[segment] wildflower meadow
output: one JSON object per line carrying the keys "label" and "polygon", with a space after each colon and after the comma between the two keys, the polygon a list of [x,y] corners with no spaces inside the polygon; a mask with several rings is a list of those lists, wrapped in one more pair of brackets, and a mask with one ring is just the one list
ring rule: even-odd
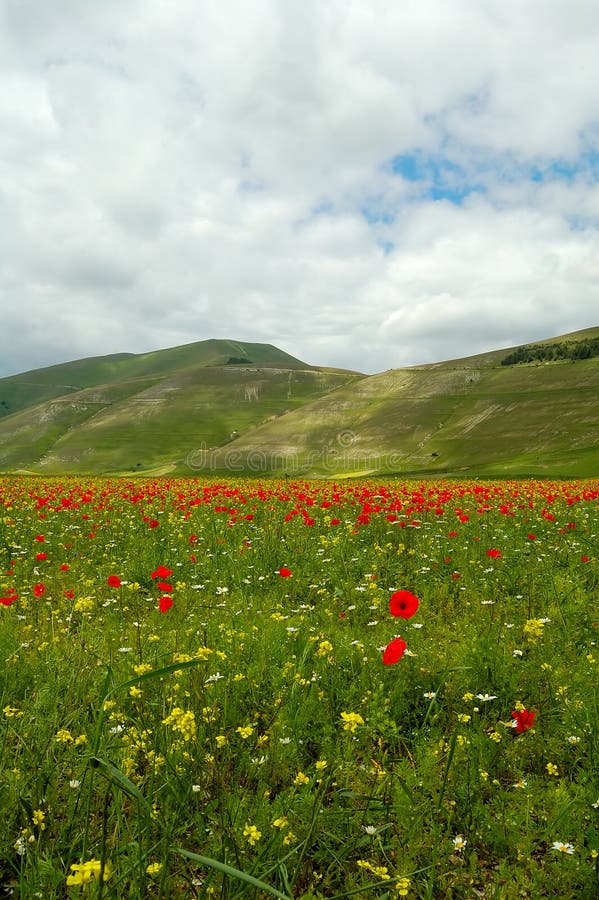
{"label": "wildflower meadow", "polygon": [[599,895],[599,733],[598,729],[599,617],[599,482],[463,481],[277,481],[197,479],[48,479],[17,476],[0,479],[0,892],[20,898],[299,898],[591,898]]}

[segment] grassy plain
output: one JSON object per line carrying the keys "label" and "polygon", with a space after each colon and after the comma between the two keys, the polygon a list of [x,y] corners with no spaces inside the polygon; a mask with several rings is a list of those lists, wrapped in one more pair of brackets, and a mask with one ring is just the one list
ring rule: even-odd
{"label": "grassy plain", "polygon": [[[451,481],[328,482],[177,479],[46,479],[14,477],[1,480],[0,679],[0,884],[18,897],[187,898],[191,897],[378,898],[592,898],[599,893],[598,636],[599,626],[599,482]],[[420,599],[418,609],[400,618],[390,599],[404,589]],[[400,635],[408,647],[393,665],[383,663],[383,652]]]}

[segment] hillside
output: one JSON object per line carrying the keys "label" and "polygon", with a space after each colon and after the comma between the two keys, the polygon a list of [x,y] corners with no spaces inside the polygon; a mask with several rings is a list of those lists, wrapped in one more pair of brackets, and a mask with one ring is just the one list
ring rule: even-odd
{"label": "hillside", "polygon": [[[508,366],[501,363],[514,347],[457,360],[390,371],[369,377],[315,401],[277,421],[266,423],[230,446],[244,465],[262,465],[264,470],[322,476],[380,472],[420,475],[487,475],[590,476],[599,473],[599,357]],[[599,337],[599,327],[544,341],[585,341]],[[204,461],[208,470],[227,470],[227,451],[218,451]]]}
{"label": "hillside", "polygon": [[80,360],[0,379],[0,470],[23,469],[34,472],[94,472],[149,471],[184,467],[187,456],[200,448],[208,449],[228,444],[234,436],[296,408],[360,377],[354,373],[310,366],[271,345],[211,340],[144,354],[123,354]]}
{"label": "hillside", "polygon": [[[457,360],[393,370],[371,376],[308,365],[269,345],[211,340],[141,355],[127,354],[81,360],[0,380],[0,469],[45,472],[224,474],[288,474],[308,476],[345,476],[370,473],[426,475],[589,476],[599,473],[599,356],[506,364],[505,360],[521,348],[508,348]],[[599,327],[543,340],[526,348],[554,345],[574,346],[599,340]],[[516,353],[515,359],[524,359],[531,354]]]}

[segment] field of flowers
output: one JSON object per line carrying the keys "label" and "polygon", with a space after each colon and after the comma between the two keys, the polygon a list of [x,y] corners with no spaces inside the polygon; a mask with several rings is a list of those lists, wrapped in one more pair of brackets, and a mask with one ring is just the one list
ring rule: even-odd
{"label": "field of flowers", "polygon": [[599,647],[599,482],[336,482],[6,478],[0,480],[0,890],[15,897],[278,898],[591,898],[599,895]]}

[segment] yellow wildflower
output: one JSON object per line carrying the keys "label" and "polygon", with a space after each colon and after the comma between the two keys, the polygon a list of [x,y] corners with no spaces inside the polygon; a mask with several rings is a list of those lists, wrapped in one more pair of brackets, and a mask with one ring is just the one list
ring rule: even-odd
{"label": "yellow wildflower", "polygon": [[320,657],[326,656],[333,651],[333,646],[329,640],[324,640],[319,643],[319,646],[316,654]]}
{"label": "yellow wildflower", "polygon": [[163,868],[162,863],[158,862],[154,862],[149,864],[146,868],[146,873],[151,876],[155,876],[159,875]]}
{"label": "yellow wildflower", "polygon": [[44,811],[38,809],[33,811],[32,816],[32,821],[35,826],[41,831],[45,830],[45,815]]}
{"label": "yellow wildflower", "polygon": [[[79,864],[72,864],[71,867],[73,874],[69,875],[66,880],[67,886],[88,884],[93,879],[99,879],[102,868],[102,863],[98,860],[92,859],[87,862]],[[110,864],[106,863],[104,867],[103,876],[104,881],[108,881],[112,874]]]}
{"label": "yellow wildflower", "polygon": [[170,725],[174,731],[180,733],[185,741],[192,740],[196,734],[196,723],[193,711],[186,711],[179,707],[174,707],[169,716],[162,720],[162,724]]}
{"label": "yellow wildflower", "polygon": [[261,833],[256,826],[248,823],[244,826],[243,835],[247,840],[249,844],[253,847],[261,838]]}
{"label": "yellow wildflower", "polygon": [[254,728],[250,724],[246,726],[241,726],[237,727],[236,731],[244,740],[249,738],[253,734]]}
{"label": "yellow wildflower", "polygon": [[357,727],[364,724],[364,720],[360,714],[352,712],[341,712],[341,718],[343,722],[343,729],[352,733],[356,731]]}

